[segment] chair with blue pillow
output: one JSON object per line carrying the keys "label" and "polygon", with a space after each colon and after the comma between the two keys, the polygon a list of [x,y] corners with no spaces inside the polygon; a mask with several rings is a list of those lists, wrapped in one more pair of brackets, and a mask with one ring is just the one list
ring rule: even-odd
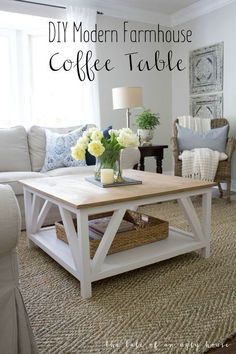
{"label": "chair with blue pillow", "polygon": [[[211,129],[219,128],[228,125],[227,137],[226,142],[225,152],[227,156],[227,160],[221,161],[219,163],[215,178],[215,181],[218,185],[221,199],[223,196],[223,191],[220,183],[226,183],[227,185],[226,193],[227,201],[230,202],[231,180],[231,162],[233,153],[235,149],[236,143],[235,138],[228,136],[229,130],[229,123],[227,119],[223,118],[215,118],[211,120]],[[178,123],[178,119],[176,119],[173,124],[173,136],[171,139],[172,148],[174,156],[174,172],[176,176],[182,176],[182,161],[178,158],[181,153],[179,148],[178,135],[177,125]]]}

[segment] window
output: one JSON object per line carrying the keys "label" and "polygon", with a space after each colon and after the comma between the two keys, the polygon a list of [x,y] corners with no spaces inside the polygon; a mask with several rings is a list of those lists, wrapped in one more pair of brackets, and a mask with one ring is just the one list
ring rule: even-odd
{"label": "window", "polygon": [[88,84],[79,82],[75,69],[68,72],[62,71],[53,72],[49,67],[49,58],[56,52],[60,52],[60,60],[66,59],[68,54],[65,49],[66,44],[56,44],[48,42],[48,23],[51,19],[25,15],[0,12],[0,17],[0,23],[4,23],[5,29],[0,29],[0,93],[1,97],[0,116],[0,127],[7,127],[17,125],[23,125],[27,127],[35,124],[45,126],[70,126],[98,122],[99,111],[94,118],[94,107],[90,89]]}
{"label": "window", "polygon": [[0,91],[1,103],[0,108],[1,126],[5,127],[7,126],[14,125],[16,119],[17,103],[16,91],[17,81],[16,73],[14,69],[15,51],[15,41],[14,39],[15,35],[15,31],[6,31],[0,30],[0,53],[1,51],[0,60]]}
{"label": "window", "polygon": [[66,104],[63,104],[65,100],[63,99],[62,94],[61,86],[64,86],[60,73],[55,73],[50,70],[48,65],[49,55],[49,47],[45,36],[32,35],[34,36],[30,36],[31,63],[32,75],[32,119],[34,124],[43,125],[48,125],[48,121],[53,125],[59,125],[63,123],[63,117],[65,120],[65,108]]}
{"label": "window", "polygon": [[49,58],[56,52],[60,52],[60,58],[63,57],[62,49],[64,45],[59,45],[49,44],[46,36],[31,35],[30,38],[31,58],[32,78],[32,120],[34,124],[45,125],[49,124],[56,126],[65,125],[78,125],[81,123],[86,123],[87,121],[86,117],[81,116],[81,108],[78,104],[79,87],[80,84],[75,74],[72,70],[70,72],[60,71],[55,72],[49,69]]}

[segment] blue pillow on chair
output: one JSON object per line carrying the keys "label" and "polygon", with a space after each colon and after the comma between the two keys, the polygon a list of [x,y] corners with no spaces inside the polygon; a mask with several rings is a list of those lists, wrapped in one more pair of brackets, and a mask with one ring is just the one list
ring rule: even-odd
{"label": "blue pillow on chair", "polygon": [[225,152],[226,143],[227,139],[228,131],[228,125],[219,128],[215,128],[208,131],[204,133],[200,133],[192,130],[193,129],[186,128],[176,123],[178,133],[177,137],[178,141],[179,149],[181,152],[185,150],[191,150],[197,148],[209,148],[209,149],[221,152]]}

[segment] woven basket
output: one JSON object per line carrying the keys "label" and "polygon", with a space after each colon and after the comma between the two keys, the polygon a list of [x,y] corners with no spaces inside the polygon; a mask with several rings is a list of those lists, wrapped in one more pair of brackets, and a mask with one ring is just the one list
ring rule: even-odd
{"label": "woven basket", "polygon": [[[115,237],[108,252],[108,254],[116,253],[122,251],[146,244],[158,241],[167,238],[169,225],[168,222],[157,218],[129,210],[124,214],[124,219],[134,224],[135,229],[133,230],[118,233]],[[57,238],[67,243],[68,243],[63,223],[61,222],[56,222],[55,225]],[[93,258],[99,245],[100,240],[92,239],[90,237],[90,257]],[[105,213],[93,215],[89,217],[89,220],[92,220],[104,217],[111,216],[112,212],[108,213]],[[74,220],[74,224],[77,230],[76,220]]]}

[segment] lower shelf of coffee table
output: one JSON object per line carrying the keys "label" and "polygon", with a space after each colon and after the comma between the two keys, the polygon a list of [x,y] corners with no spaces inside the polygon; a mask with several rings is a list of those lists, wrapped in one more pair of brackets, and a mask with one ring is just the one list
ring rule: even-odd
{"label": "lower shelf of coffee table", "polygon": [[[94,281],[128,271],[151,264],[199,249],[203,248],[204,246],[201,242],[193,239],[190,233],[170,227],[169,230],[169,237],[163,240],[141,246],[128,250],[113,254],[107,256],[99,272],[92,274],[92,281]],[[76,270],[69,246],[64,242],[56,238],[55,227],[48,227],[42,229],[37,233],[29,236],[31,240],[53,258],[57,262],[79,280],[79,275]]]}

